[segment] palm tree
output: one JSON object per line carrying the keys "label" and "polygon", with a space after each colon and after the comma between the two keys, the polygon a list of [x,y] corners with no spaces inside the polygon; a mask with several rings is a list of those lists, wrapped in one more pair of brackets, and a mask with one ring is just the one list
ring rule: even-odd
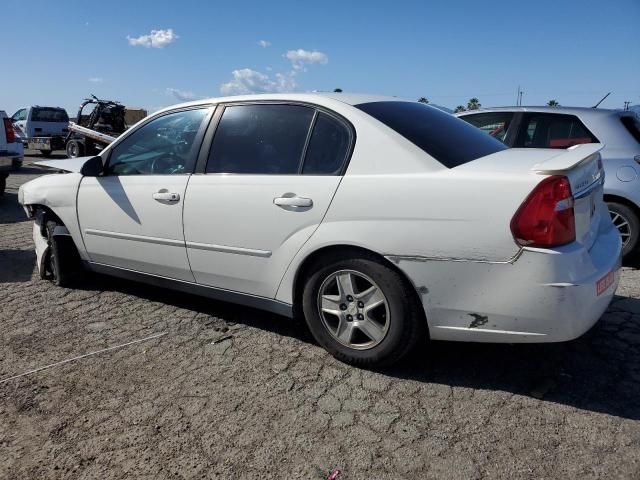
{"label": "palm tree", "polygon": [[466,109],[463,105],[459,105],[454,109],[454,113],[458,113],[461,112],[466,111]]}
{"label": "palm tree", "polygon": [[429,100],[425,97],[420,97],[418,100],[418,102],[426,104],[430,103],[429,102]]}
{"label": "palm tree", "polygon": [[481,106],[481,104],[477,98],[474,97],[470,99],[467,105],[467,110],[475,110],[480,108]]}
{"label": "palm tree", "polygon": [[547,104],[548,106],[555,107],[560,106],[559,102],[556,100],[554,99],[550,99]]}
{"label": "palm tree", "polygon": [[344,91],[340,88],[335,88],[334,91],[334,93],[341,93]]}

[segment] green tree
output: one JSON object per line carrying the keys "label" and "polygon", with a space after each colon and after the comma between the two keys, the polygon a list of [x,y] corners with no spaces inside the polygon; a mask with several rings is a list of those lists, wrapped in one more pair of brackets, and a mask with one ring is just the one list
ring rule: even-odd
{"label": "green tree", "polygon": [[550,99],[547,104],[548,106],[555,107],[560,106],[559,102],[556,100],[554,99]]}
{"label": "green tree", "polygon": [[463,105],[459,105],[454,109],[454,113],[458,113],[461,112],[466,111],[466,109]]}
{"label": "green tree", "polygon": [[476,97],[474,97],[470,99],[467,105],[467,110],[475,110],[481,108],[482,105]]}
{"label": "green tree", "polygon": [[336,93],[341,93],[344,91],[340,88],[335,88],[334,91]]}
{"label": "green tree", "polygon": [[418,100],[418,102],[426,104],[430,103],[429,102],[429,100],[425,97],[420,97]]}

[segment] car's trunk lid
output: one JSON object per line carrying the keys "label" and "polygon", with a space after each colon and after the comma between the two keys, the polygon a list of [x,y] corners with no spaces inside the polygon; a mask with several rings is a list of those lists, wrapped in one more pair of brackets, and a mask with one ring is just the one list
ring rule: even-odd
{"label": "car's trunk lid", "polygon": [[574,209],[576,232],[576,240],[583,244],[586,248],[590,248],[594,242],[600,228],[600,221],[605,220],[610,221],[607,210],[604,205],[603,194],[604,172],[599,151],[605,146],[601,144],[580,144],[555,153],[548,159],[535,165],[531,168],[535,173],[543,175],[563,175],[569,179],[574,199]]}
{"label": "car's trunk lid", "polygon": [[[531,178],[531,183],[523,182],[522,202],[538,182],[547,176],[559,175],[568,177],[574,199],[574,207],[576,234],[576,240],[589,249],[594,242],[603,221],[610,221],[606,207],[603,201],[603,188],[604,174],[599,152],[604,146],[603,144],[581,144],[565,149],[548,149],[514,148],[495,153],[460,166],[453,169],[460,171],[472,171],[489,175],[505,177],[506,181],[522,180],[526,177]],[[529,191],[523,191],[528,187]]]}

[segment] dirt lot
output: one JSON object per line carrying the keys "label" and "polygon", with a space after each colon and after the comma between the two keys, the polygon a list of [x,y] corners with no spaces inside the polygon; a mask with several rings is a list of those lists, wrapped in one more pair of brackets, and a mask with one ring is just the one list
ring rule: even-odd
{"label": "dirt lot", "polygon": [[[9,189],[0,206],[0,478],[249,478],[324,479],[335,466],[343,471],[339,479],[456,478],[640,478],[640,271],[626,267],[618,296],[597,326],[583,338],[566,344],[521,346],[432,343],[407,363],[383,372],[362,371],[339,363],[312,342],[304,327],[292,321],[258,311],[103,277],[90,277],[79,290],[62,289],[35,278],[30,224],[17,204],[17,186],[42,172],[28,166],[9,179]],[[14,375],[108,348],[112,349],[9,380]]]}

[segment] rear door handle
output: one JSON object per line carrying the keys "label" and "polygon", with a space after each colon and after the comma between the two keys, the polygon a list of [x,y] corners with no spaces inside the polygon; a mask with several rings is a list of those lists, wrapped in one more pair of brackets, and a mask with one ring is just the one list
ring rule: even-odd
{"label": "rear door handle", "polygon": [[286,196],[274,198],[274,204],[278,206],[285,207],[293,207],[297,208],[304,207],[312,207],[313,203],[312,199],[308,198],[301,197],[295,196]]}
{"label": "rear door handle", "polygon": [[180,199],[180,194],[176,193],[169,192],[165,190],[161,190],[152,194],[153,199],[160,202],[178,202]]}

